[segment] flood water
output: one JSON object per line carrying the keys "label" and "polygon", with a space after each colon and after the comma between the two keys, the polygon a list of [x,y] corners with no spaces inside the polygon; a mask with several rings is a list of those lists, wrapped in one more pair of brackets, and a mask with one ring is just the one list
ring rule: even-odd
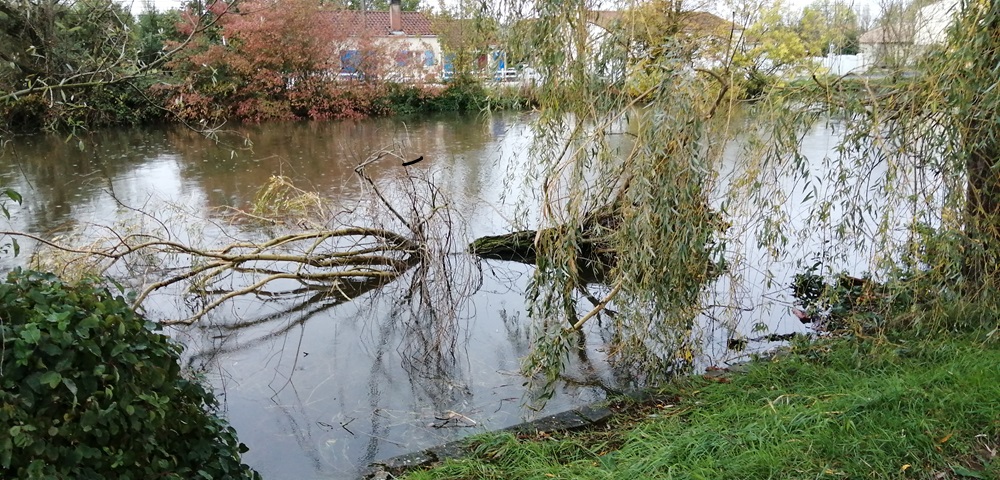
{"label": "flood water", "polygon": [[[525,312],[525,291],[532,272],[530,266],[498,261],[480,261],[465,253],[465,244],[477,237],[534,226],[534,218],[517,208],[534,199],[534,190],[516,174],[527,159],[531,138],[528,113],[491,116],[449,116],[336,123],[272,125],[241,130],[253,141],[252,152],[236,136],[222,135],[221,145],[182,128],[140,129],[101,132],[69,141],[54,137],[23,137],[7,146],[0,167],[3,185],[21,192],[26,202],[20,207],[11,205],[10,229],[70,239],[94,237],[136,221],[163,222],[177,239],[219,245],[239,239],[261,239],[276,231],[229,221],[228,208],[249,209],[259,188],[275,175],[287,176],[301,189],[316,192],[338,211],[338,225],[394,225],[366,202],[371,193],[353,170],[373,152],[390,148],[406,159],[423,156],[425,160],[404,169],[395,158],[375,163],[368,170],[375,182],[405,207],[408,174],[430,179],[440,190],[439,204],[450,211],[447,239],[437,242],[438,263],[412,267],[386,286],[358,290],[348,301],[333,295],[250,296],[229,302],[191,327],[168,328],[168,332],[186,345],[183,361],[213,384],[224,413],[250,450],[243,459],[270,479],[352,478],[368,463],[604,398],[600,383],[614,384],[613,374],[603,362],[602,349],[610,334],[596,321],[587,333],[587,356],[575,357],[566,377],[542,411],[529,409],[518,362],[528,353],[531,327]],[[701,364],[719,364],[746,356],[725,350],[725,339],[737,331],[747,334],[760,321],[774,334],[803,329],[787,312],[787,273],[766,286],[751,274],[742,280],[757,286],[724,325],[705,325],[706,349]],[[199,305],[190,296],[176,289],[150,297],[146,309],[156,319],[185,318]],[[34,245],[23,239],[21,256],[3,259],[5,268],[26,262]],[[819,132],[810,139],[820,157],[831,143]]]}

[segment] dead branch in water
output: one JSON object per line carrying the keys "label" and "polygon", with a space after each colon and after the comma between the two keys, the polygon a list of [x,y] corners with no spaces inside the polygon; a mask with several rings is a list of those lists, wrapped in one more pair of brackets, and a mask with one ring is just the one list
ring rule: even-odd
{"label": "dead branch in water", "polygon": [[[401,157],[386,148],[370,156],[355,169],[361,181],[371,187],[377,210],[388,211],[404,228],[403,233],[379,226],[328,225],[337,220],[320,195],[299,189],[284,177],[275,177],[262,188],[249,211],[230,209],[228,217],[239,222],[306,230],[254,241],[231,237],[232,242],[205,247],[178,240],[161,218],[140,209],[129,210],[153,222],[155,231],[134,233],[136,226],[104,227],[108,235],[86,246],[80,246],[67,239],[49,238],[23,232],[5,231],[0,234],[29,239],[39,244],[43,252],[36,251],[32,259],[35,266],[53,270],[64,275],[99,274],[131,283],[136,293],[132,306],[139,311],[154,293],[182,286],[187,294],[196,295],[200,300],[191,317],[159,320],[163,325],[192,324],[228,301],[245,296],[264,298],[296,298],[299,292],[321,292],[329,296],[348,300],[357,294],[353,285],[362,284],[377,287],[391,282],[420,262],[427,253],[425,225],[432,217],[441,216],[440,205],[435,206],[437,191],[429,181],[423,184],[429,192],[419,192],[410,178],[406,209],[397,208],[364,168],[387,156]],[[181,224],[190,224],[190,218],[184,217]],[[223,232],[232,229],[217,224]]]}
{"label": "dead branch in water", "polygon": [[[410,258],[418,252],[417,245],[397,233],[375,228],[352,227],[284,235],[261,243],[239,242],[212,249],[197,248],[174,241],[151,239],[145,235],[116,236],[113,244],[98,248],[76,248],[22,232],[5,231],[0,234],[33,239],[47,247],[74,256],[73,260],[64,261],[64,265],[85,264],[84,271],[104,273],[119,263],[130,264],[133,256],[187,257],[187,267],[140,289],[132,305],[137,309],[154,292],[185,281],[190,283],[189,292],[210,294],[209,286],[226,276],[234,273],[247,274],[262,274],[262,278],[246,286],[228,291],[189,318],[160,322],[164,324],[191,324],[227,300],[252,293],[266,293],[265,287],[273,282],[284,279],[294,280],[309,286],[324,285],[334,293],[341,281],[366,279],[392,281],[414,264]],[[147,241],[136,242],[139,237]]]}

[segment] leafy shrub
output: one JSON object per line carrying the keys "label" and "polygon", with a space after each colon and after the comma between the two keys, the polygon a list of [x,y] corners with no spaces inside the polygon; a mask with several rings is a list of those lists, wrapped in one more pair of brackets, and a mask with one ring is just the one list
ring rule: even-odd
{"label": "leafy shrub", "polygon": [[485,108],[492,110],[513,110],[529,108],[537,105],[536,92],[532,86],[512,87],[501,86],[487,91],[480,79],[469,76],[462,76],[450,81],[446,87],[389,84],[381,98],[385,105],[386,113],[405,115],[427,112],[458,112],[479,111]]}
{"label": "leafy shrub", "polygon": [[476,111],[481,109],[482,105],[487,97],[487,93],[481,81],[472,77],[464,76],[459,76],[452,80],[443,91],[432,100],[432,110],[441,111]]}
{"label": "leafy shrub", "polygon": [[89,128],[123,125],[130,126],[158,123],[164,120],[164,112],[155,105],[145,93],[152,83],[152,79],[144,78],[132,85],[122,83],[101,85],[81,91],[76,94],[72,103],[57,106],[53,113],[58,117],[59,123],[53,126],[58,130],[68,129],[74,126]]}
{"label": "leafy shrub", "polygon": [[857,327],[871,328],[881,325],[887,316],[894,311],[885,285],[878,283],[867,277],[861,278],[842,273],[835,275],[831,281],[827,282],[826,278],[816,273],[818,267],[814,265],[803,273],[795,274],[792,285],[792,293],[797,305],[802,307],[810,320],[822,320],[823,328],[829,330],[841,330]]}
{"label": "leafy shrub", "polygon": [[0,104],[0,128],[17,133],[35,133],[43,131],[70,131],[76,128],[86,129],[122,125],[130,126],[159,123],[165,121],[165,111],[157,106],[166,100],[157,97],[159,91],[147,88],[152,84],[152,79],[144,78],[131,85],[123,83],[98,85],[93,87],[64,92],[54,101],[42,94],[33,94]]}
{"label": "leafy shrub", "polygon": [[494,89],[490,92],[487,101],[489,110],[522,110],[536,107],[539,105],[537,96],[538,92],[536,87],[529,84],[513,87],[506,87],[502,86]]}
{"label": "leafy shrub", "polygon": [[177,360],[181,346],[153,330],[154,325],[132,311],[124,299],[91,279],[71,286],[49,274],[17,271],[8,274],[7,282],[0,284],[0,451],[0,478],[55,478],[118,479],[259,478],[258,474],[239,460],[246,447],[238,443],[234,430],[211,412],[216,405],[213,395],[197,382],[184,378]]}
{"label": "leafy shrub", "polygon": [[431,110],[430,102],[434,97],[437,91],[412,85],[396,84],[395,83],[388,86],[385,98],[386,108],[395,114],[402,115],[409,115]]}
{"label": "leafy shrub", "polygon": [[912,236],[902,248],[903,254],[892,260],[879,275],[879,283],[868,276],[858,278],[842,273],[828,277],[818,274],[822,264],[818,261],[794,277],[791,288],[797,304],[809,318],[823,320],[827,329],[861,328],[934,334],[947,331],[966,331],[994,325],[1000,313],[996,300],[998,291],[989,278],[970,282],[966,275],[967,259],[977,256],[996,262],[981,245],[974,244],[962,231],[951,229],[938,229],[925,224],[914,224],[909,227]]}
{"label": "leafy shrub", "polygon": [[0,102],[0,130],[7,130],[17,133],[32,133],[42,130],[48,122],[49,109],[48,104],[42,96],[38,94],[24,96],[15,101]]}
{"label": "leafy shrub", "polygon": [[748,75],[742,86],[742,98],[748,100],[757,100],[763,98],[777,80],[777,76],[765,74],[759,72],[755,72]]}

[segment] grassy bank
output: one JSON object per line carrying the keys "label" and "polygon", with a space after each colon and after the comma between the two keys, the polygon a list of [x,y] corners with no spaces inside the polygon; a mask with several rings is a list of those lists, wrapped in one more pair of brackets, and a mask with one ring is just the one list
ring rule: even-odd
{"label": "grassy bank", "polygon": [[471,444],[469,458],[445,463],[434,470],[411,473],[409,479],[493,478],[544,479],[557,478],[610,479],[694,478],[698,479],[875,478],[1000,478],[1000,463],[995,458],[1000,447],[1000,344],[983,333],[965,333],[930,339],[902,338],[844,338],[794,346],[789,353],[750,365],[745,372],[730,374],[721,380],[698,377],[683,380],[663,391],[658,401],[631,405],[601,429],[583,432],[515,437],[507,433],[477,437]]}

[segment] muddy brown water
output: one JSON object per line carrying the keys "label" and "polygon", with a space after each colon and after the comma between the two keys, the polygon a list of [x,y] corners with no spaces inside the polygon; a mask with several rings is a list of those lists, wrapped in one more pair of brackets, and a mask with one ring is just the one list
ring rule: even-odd
{"label": "muddy brown water", "polygon": [[[2,184],[24,194],[24,206],[11,205],[10,230],[83,239],[106,230],[149,220],[149,212],[182,240],[217,243],[238,238],[261,238],[276,232],[227,222],[224,208],[249,208],[259,187],[280,174],[329,201],[344,224],[391,225],[358,199],[370,194],[353,169],[373,152],[390,148],[407,160],[423,156],[425,160],[405,168],[397,160],[376,162],[367,170],[393,201],[405,203],[408,173],[432,180],[452,213],[446,241],[437,242],[439,264],[412,268],[388,285],[362,292],[349,301],[324,301],[304,295],[282,298],[244,297],[228,303],[194,326],[168,329],[185,346],[184,364],[204,374],[220,398],[222,410],[249,449],[244,460],[270,479],[351,478],[368,463],[487,430],[499,428],[604,398],[596,384],[616,382],[601,353],[611,333],[606,324],[595,323],[587,332],[586,356],[576,356],[551,400],[540,411],[529,408],[519,361],[529,352],[531,326],[525,310],[525,291],[532,272],[530,266],[499,261],[480,261],[463,250],[471,239],[535,226],[532,208],[536,192],[519,173],[530,159],[530,114],[514,113],[485,117],[451,115],[328,123],[299,123],[240,128],[252,142],[252,151],[236,136],[223,133],[219,144],[182,128],[109,130],[70,139],[48,136],[18,138],[7,146],[0,161]],[[765,301],[741,303],[732,319],[703,328],[706,349],[700,364],[717,364],[746,358],[725,349],[725,340],[736,331],[749,335],[754,324],[763,323],[775,334],[802,329],[787,313],[786,299],[764,309]],[[179,290],[151,297],[146,309],[156,318],[183,318],[198,302]],[[755,290],[742,299],[782,296],[781,277],[766,286],[753,275],[742,275]],[[3,268],[25,263],[35,245],[23,239],[20,257],[3,257]],[[817,156],[830,148],[829,137],[820,131],[810,138]],[[735,290],[729,280],[717,286],[721,293]]]}

